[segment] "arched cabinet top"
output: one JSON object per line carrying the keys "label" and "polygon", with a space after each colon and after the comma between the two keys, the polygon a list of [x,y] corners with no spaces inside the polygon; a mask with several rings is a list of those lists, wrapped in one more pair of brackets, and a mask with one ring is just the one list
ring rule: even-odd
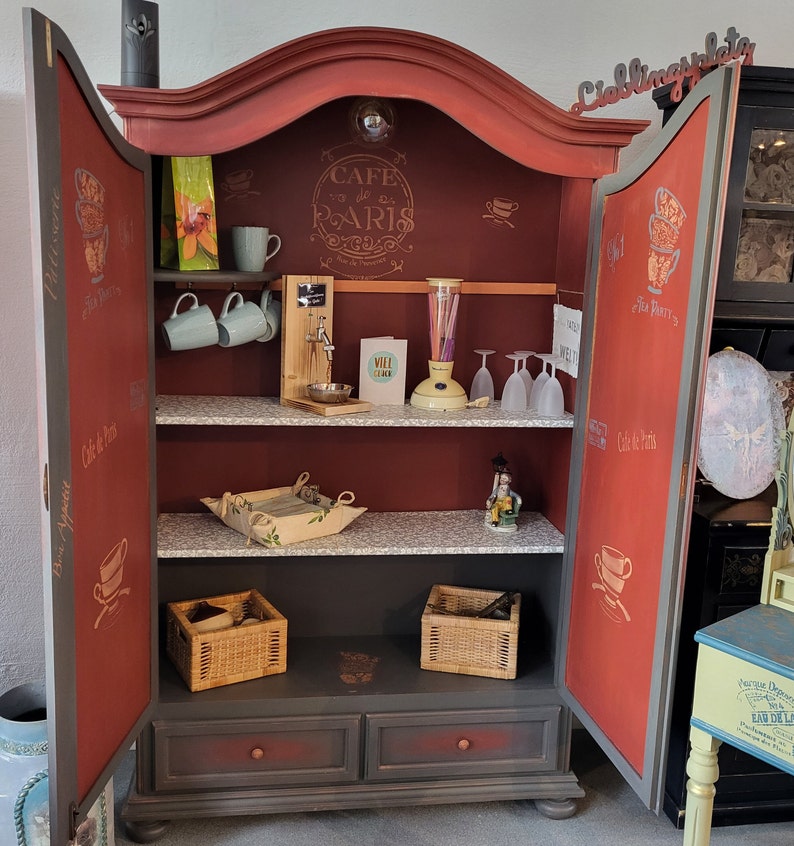
{"label": "arched cabinet top", "polygon": [[394,29],[357,27],[328,30],[292,40],[194,86],[178,89],[156,89],[102,85],[98,88],[123,120],[127,140],[151,154],[196,155],[221,153],[262,138],[326,103],[339,98],[364,95],[393,99],[408,98],[422,101],[442,111],[493,148],[528,167],[563,176],[597,178],[616,169],[618,154],[649,122],[581,117],[560,109],[494,65],[460,46],[427,34]]}

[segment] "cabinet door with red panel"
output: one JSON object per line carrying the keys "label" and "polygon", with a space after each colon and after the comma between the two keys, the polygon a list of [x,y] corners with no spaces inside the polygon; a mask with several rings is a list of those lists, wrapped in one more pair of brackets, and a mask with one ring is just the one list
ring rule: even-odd
{"label": "cabinet door with red panel", "polygon": [[695,424],[700,404],[715,291],[716,263],[738,72],[728,68],[699,83],[652,144],[643,160],[599,183],[593,211],[591,277],[586,310],[588,320],[577,404],[566,540],[563,641],[567,650],[561,669],[561,684],[576,714],[598,740],[643,800],[658,811],[661,799],[682,588],[681,577],[694,477]]}
{"label": "cabinet door with red panel", "polygon": [[53,23],[30,9],[24,10],[30,155],[35,218],[34,276],[36,284],[43,526],[45,581],[51,842],[67,843],[149,716],[155,688],[152,573],[155,561],[152,501],[154,467],[151,351],[151,194],[149,158],[127,144],[110,121],[69,43]]}

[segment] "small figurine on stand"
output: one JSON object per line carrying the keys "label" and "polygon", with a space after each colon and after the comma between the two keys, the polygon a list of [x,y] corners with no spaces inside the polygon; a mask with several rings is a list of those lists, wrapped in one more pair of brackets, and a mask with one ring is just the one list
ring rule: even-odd
{"label": "small figurine on stand", "polygon": [[523,500],[511,487],[512,481],[512,474],[501,452],[492,461],[494,473],[493,491],[486,501],[485,523],[492,531],[507,532],[517,532],[516,520]]}

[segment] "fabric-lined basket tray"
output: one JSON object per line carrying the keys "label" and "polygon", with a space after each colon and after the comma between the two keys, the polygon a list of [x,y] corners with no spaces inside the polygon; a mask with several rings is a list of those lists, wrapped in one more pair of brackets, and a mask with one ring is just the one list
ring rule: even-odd
{"label": "fabric-lined basket tray", "polygon": [[352,507],[355,497],[351,491],[343,491],[334,500],[320,493],[317,485],[308,485],[309,473],[304,471],[292,486],[234,494],[228,492],[219,498],[202,498],[201,502],[228,526],[246,536],[249,544],[253,541],[267,547],[281,546],[338,533],[364,512],[366,507]]}
{"label": "fabric-lined basket tray", "polygon": [[433,585],[421,619],[421,669],[505,679],[515,679],[517,671],[517,651],[521,595],[514,592],[508,620],[481,618],[473,616],[501,596],[501,592],[444,585]]}
{"label": "fabric-lined basket tray", "polygon": [[[287,655],[287,619],[257,591],[253,590],[193,600],[167,603],[166,652],[189,688],[193,692],[285,672]],[[188,617],[201,602],[224,609],[232,614],[234,625],[217,631],[199,632]]]}

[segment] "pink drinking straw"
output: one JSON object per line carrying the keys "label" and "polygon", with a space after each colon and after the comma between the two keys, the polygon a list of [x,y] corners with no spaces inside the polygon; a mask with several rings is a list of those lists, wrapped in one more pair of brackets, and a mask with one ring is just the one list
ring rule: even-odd
{"label": "pink drinking straw", "polygon": [[460,279],[427,278],[431,288],[428,292],[428,311],[431,360],[440,361],[452,361],[454,354],[454,336],[459,298]]}
{"label": "pink drinking straw", "polygon": [[454,337],[455,331],[457,312],[459,301],[459,295],[456,293],[452,295],[452,304],[447,317],[444,342],[440,360],[446,362],[454,360],[454,351],[455,341]]}

